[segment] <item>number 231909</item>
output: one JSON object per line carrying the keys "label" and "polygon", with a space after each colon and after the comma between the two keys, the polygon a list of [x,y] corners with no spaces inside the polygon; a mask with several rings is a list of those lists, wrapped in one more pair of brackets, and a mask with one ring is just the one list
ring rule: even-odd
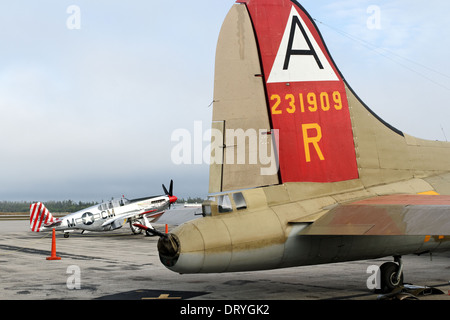
{"label": "number 231909", "polygon": [[271,94],[270,100],[274,102],[271,108],[272,115],[281,115],[285,111],[290,114],[298,113],[323,111],[326,112],[334,109],[338,111],[342,110],[343,106],[343,103],[341,95],[339,91],[335,91],[331,93],[323,92],[317,94],[313,92],[305,93],[299,93],[297,101],[295,94],[286,94],[283,100],[279,94]]}

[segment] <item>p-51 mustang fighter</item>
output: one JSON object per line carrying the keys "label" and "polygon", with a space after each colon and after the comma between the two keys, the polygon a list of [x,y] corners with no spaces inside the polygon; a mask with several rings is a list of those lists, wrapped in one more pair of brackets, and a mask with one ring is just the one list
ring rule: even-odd
{"label": "p-51 mustang fighter", "polygon": [[[169,191],[162,185],[165,195],[148,197],[129,200],[125,198],[104,202],[94,206],[67,215],[61,218],[55,218],[41,202],[35,203],[30,206],[30,227],[33,232],[51,231],[54,227],[56,231],[64,231],[64,236],[67,238],[70,232],[77,230],[86,231],[109,231],[121,228],[124,224],[128,222],[132,232],[136,234],[143,231],[132,224],[140,223],[150,229],[154,229],[149,222],[156,222],[164,213],[167,208],[170,208],[171,204],[177,201],[177,197],[173,195],[173,182],[171,179]],[[150,235],[152,233],[146,232]]]}

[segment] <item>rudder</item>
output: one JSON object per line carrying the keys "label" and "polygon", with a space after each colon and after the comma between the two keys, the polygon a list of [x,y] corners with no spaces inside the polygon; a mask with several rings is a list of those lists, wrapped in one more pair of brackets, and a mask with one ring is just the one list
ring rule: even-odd
{"label": "rudder", "polygon": [[334,182],[358,179],[358,172],[351,118],[344,80],[334,63],[314,22],[307,12],[296,1],[286,0],[241,0],[237,2],[246,5],[253,24],[261,58],[261,63],[269,107],[268,109],[273,129],[279,130],[278,156],[282,183],[291,182]]}

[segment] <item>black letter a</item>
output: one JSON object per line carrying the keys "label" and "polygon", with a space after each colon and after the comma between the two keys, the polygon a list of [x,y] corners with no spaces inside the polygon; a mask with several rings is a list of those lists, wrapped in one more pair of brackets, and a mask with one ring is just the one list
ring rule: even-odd
{"label": "black letter a", "polygon": [[[298,17],[294,15],[293,17],[288,45],[284,63],[283,70],[288,70],[291,55],[313,55],[320,69],[325,69],[320,61],[318,56],[311,43]],[[309,50],[296,50],[292,49],[293,44],[297,25],[299,27],[305,40],[306,40]]]}

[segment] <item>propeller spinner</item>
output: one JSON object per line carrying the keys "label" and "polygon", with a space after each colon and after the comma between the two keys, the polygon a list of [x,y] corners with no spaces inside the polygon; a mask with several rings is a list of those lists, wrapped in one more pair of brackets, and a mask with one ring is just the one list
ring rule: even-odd
{"label": "propeller spinner", "polygon": [[162,184],[162,187],[165,193],[169,198],[170,203],[169,206],[170,209],[171,204],[176,202],[177,201],[177,197],[173,195],[173,180],[171,180],[170,183],[169,188],[169,192],[166,188],[164,184]]}

